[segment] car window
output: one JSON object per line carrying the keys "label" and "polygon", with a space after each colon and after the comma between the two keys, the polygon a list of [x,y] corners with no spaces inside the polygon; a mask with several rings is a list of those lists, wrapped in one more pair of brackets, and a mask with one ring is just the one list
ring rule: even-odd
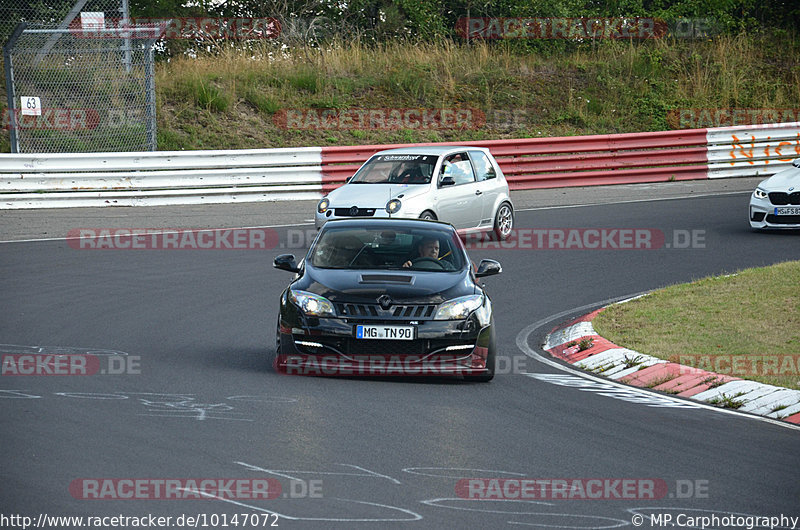
{"label": "car window", "polygon": [[452,177],[456,185],[468,184],[475,181],[475,174],[470,161],[465,152],[456,154],[450,155],[444,159],[442,166],[440,179],[448,176]]}
{"label": "car window", "polygon": [[370,159],[358,171],[349,182],[355,184],[369,184],[374,183],[383,184],[387,183],[394,184],[425,184],[431,182],[436,161],[436,157],[431,155],[398,154],[394,155],[377,155]]}
{"label": "car window", "polygon": [[477,180],[480,181],[496,178],[496,171],[488,156],[482,151],[470,151],[469,153],[474,164]]}
{"label": "car window", "polygon": [[384,228],[355,228],[347,227],[328,229],[321,233],[319,238],[309,253],[310,262],[314,267],[338,269],[404,269],[403,265],[418,258],[420,245],[434,238],[439,244],[439,253],[437,258],[405,269],[410,270],[414,269],[438,272],[450,272],[463,269],[465,261],[462,249],[458,244],[458,236],[452,231],[436,229],[422,229],[388,230]]}

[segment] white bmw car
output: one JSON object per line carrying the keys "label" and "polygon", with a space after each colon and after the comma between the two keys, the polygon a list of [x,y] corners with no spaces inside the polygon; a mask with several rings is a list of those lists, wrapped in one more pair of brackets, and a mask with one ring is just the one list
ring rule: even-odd
{"label": "white bmw car", "polygon": [[331,192],[318,203],[315,218],[315,227],[319,230],[328,220],[357,217],[391,217],[433,219],[450,223],[462,233],[476,231],[493,231],[499,239],[505,239],[511,234],[514,224],[514,211],[509,195],[508,184],[497,162],[486,148],[459,146],[434,146],[430,147],[413,147],[381,151],[370,157],[346,184]]}
{"label": "white bmw car", "polygon": [[751,196],[749,207],[749,218],[751,227],[756,229],[771,228],[800,228],[800,158],[793,161],[793,167],[782,171],[766,179],[759,184]]}

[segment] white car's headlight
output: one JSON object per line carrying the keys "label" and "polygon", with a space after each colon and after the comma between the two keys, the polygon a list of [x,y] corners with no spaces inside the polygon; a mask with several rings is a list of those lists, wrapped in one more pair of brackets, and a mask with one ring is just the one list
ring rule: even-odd
{"label": "white car's headlight", "polygon": [[326,197],[322,199],[321,199],[318,205],[317,209],[318,213],[324,213],[328,210],[330,203],[329,199]]}
{"label": "white car's headlight", "polygon": [[401,208],[402,204],[399,199],[392,199],[386,204],[385,209],[387,213],[392,214],[397,213]]}
{"label": "white car's headlight", "polygon": [[296,304],[305,315],[320,317],[335,317],[335,312],[333,305],[330,301],[323,297],[309,292],[291,290],[290,295],[291,301]]}
{"label": "white car's headlight", "polygon": [[483,297],[480,295],[471,295],[460,297],[441,304],[434,318],[436,320],[462,320],[468,317],[469,314],[481,307],[483,303]]}
{"label": "white car's headlight", "polygon": [[759,188],[756,188],[753,193],[753,196],[758,199],[764,199],[768,197],[768,193],[764,190]]}

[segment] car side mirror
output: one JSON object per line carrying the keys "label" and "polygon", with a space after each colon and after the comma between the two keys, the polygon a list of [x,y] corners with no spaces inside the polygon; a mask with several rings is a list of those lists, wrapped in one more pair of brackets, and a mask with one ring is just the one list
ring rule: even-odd
{"label": "car side mirror", "polygon": [[496,275],[502,273],[502,267],[500,263],[494,260],[486,259],[482,259],[479,264],[476,272],[474,277],[478,278]]}
{"label": "car side mirror", "polygon": [[350,176],[345,179],[345,184],[349,183],[353,178],[354,176],[355,175],[351,176]]}
{"label": "car side mirror", "polygon": [[274,259],[273,266],[278,269],[284,270],[296,273],[300,270],[297,265],[294,255],[290,254],[284,254],[278,256]]}
{"label": "car side mirror", "polygon": [[455,185],[455,181],[453,177],[449,176],[444,176],[440,181],[440,187],[452,186]]}
{"label": "car side mirror", "polygon": [[792,162],[792,166],[800,168],[800,158],[796,159]]}

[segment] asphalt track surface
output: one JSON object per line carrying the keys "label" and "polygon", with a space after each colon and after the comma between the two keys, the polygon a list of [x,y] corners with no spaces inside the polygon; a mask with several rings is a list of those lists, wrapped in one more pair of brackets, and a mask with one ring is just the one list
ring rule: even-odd
{"label": "asphalt track surface", "polygon": [[[2,428],[0,511],[3,515],[161,516],[277,513],[280,528],[417,527],[515,527],[606,528],[630,526],[633,513],[645,514],[644,528],[651,528],[650,512],[688,518],[715,515],[800,516],[800,431],[743,414],[722,412],[638,390],[629,392],[603,387],[537,358],[545,334],[557,324],[604,301],[710,275],[800,258],[800,239],[793,233],[753,233],[746,224],[747,191],[709,196],[519,211],[517,228],[650,228],[664,234],[666,243],[682,243],[686,232],[700,235],[695,248],[550,250],[484,248],[470,251],[472,258],[492,257],[503,263],[503,275],[485,279],[494,302],[501,371],[490,384],[473,384],[428,378],[409,379],[292,377],[272,374],[263,357],[273,345],[278,296],[292,275],[271,268],[273,257],[287,250],[77,250],[61,240],[0,244],[0,339],[5,353],[24,351],[21,346],[97,349],[123,352],[139,365],[119,376],[0,376],[0,421]],[[235,478],[277,479],[283,493],[273,500],[163,499],[87,500],[69,489],[76,479]],[[459,497],[458,481],[474,477],[522,479],[651,479],[668,488],[655,499],[616,498],[613,487],[603,498],[476,500]],[[283,244],[311,225],[275,228]]]}

